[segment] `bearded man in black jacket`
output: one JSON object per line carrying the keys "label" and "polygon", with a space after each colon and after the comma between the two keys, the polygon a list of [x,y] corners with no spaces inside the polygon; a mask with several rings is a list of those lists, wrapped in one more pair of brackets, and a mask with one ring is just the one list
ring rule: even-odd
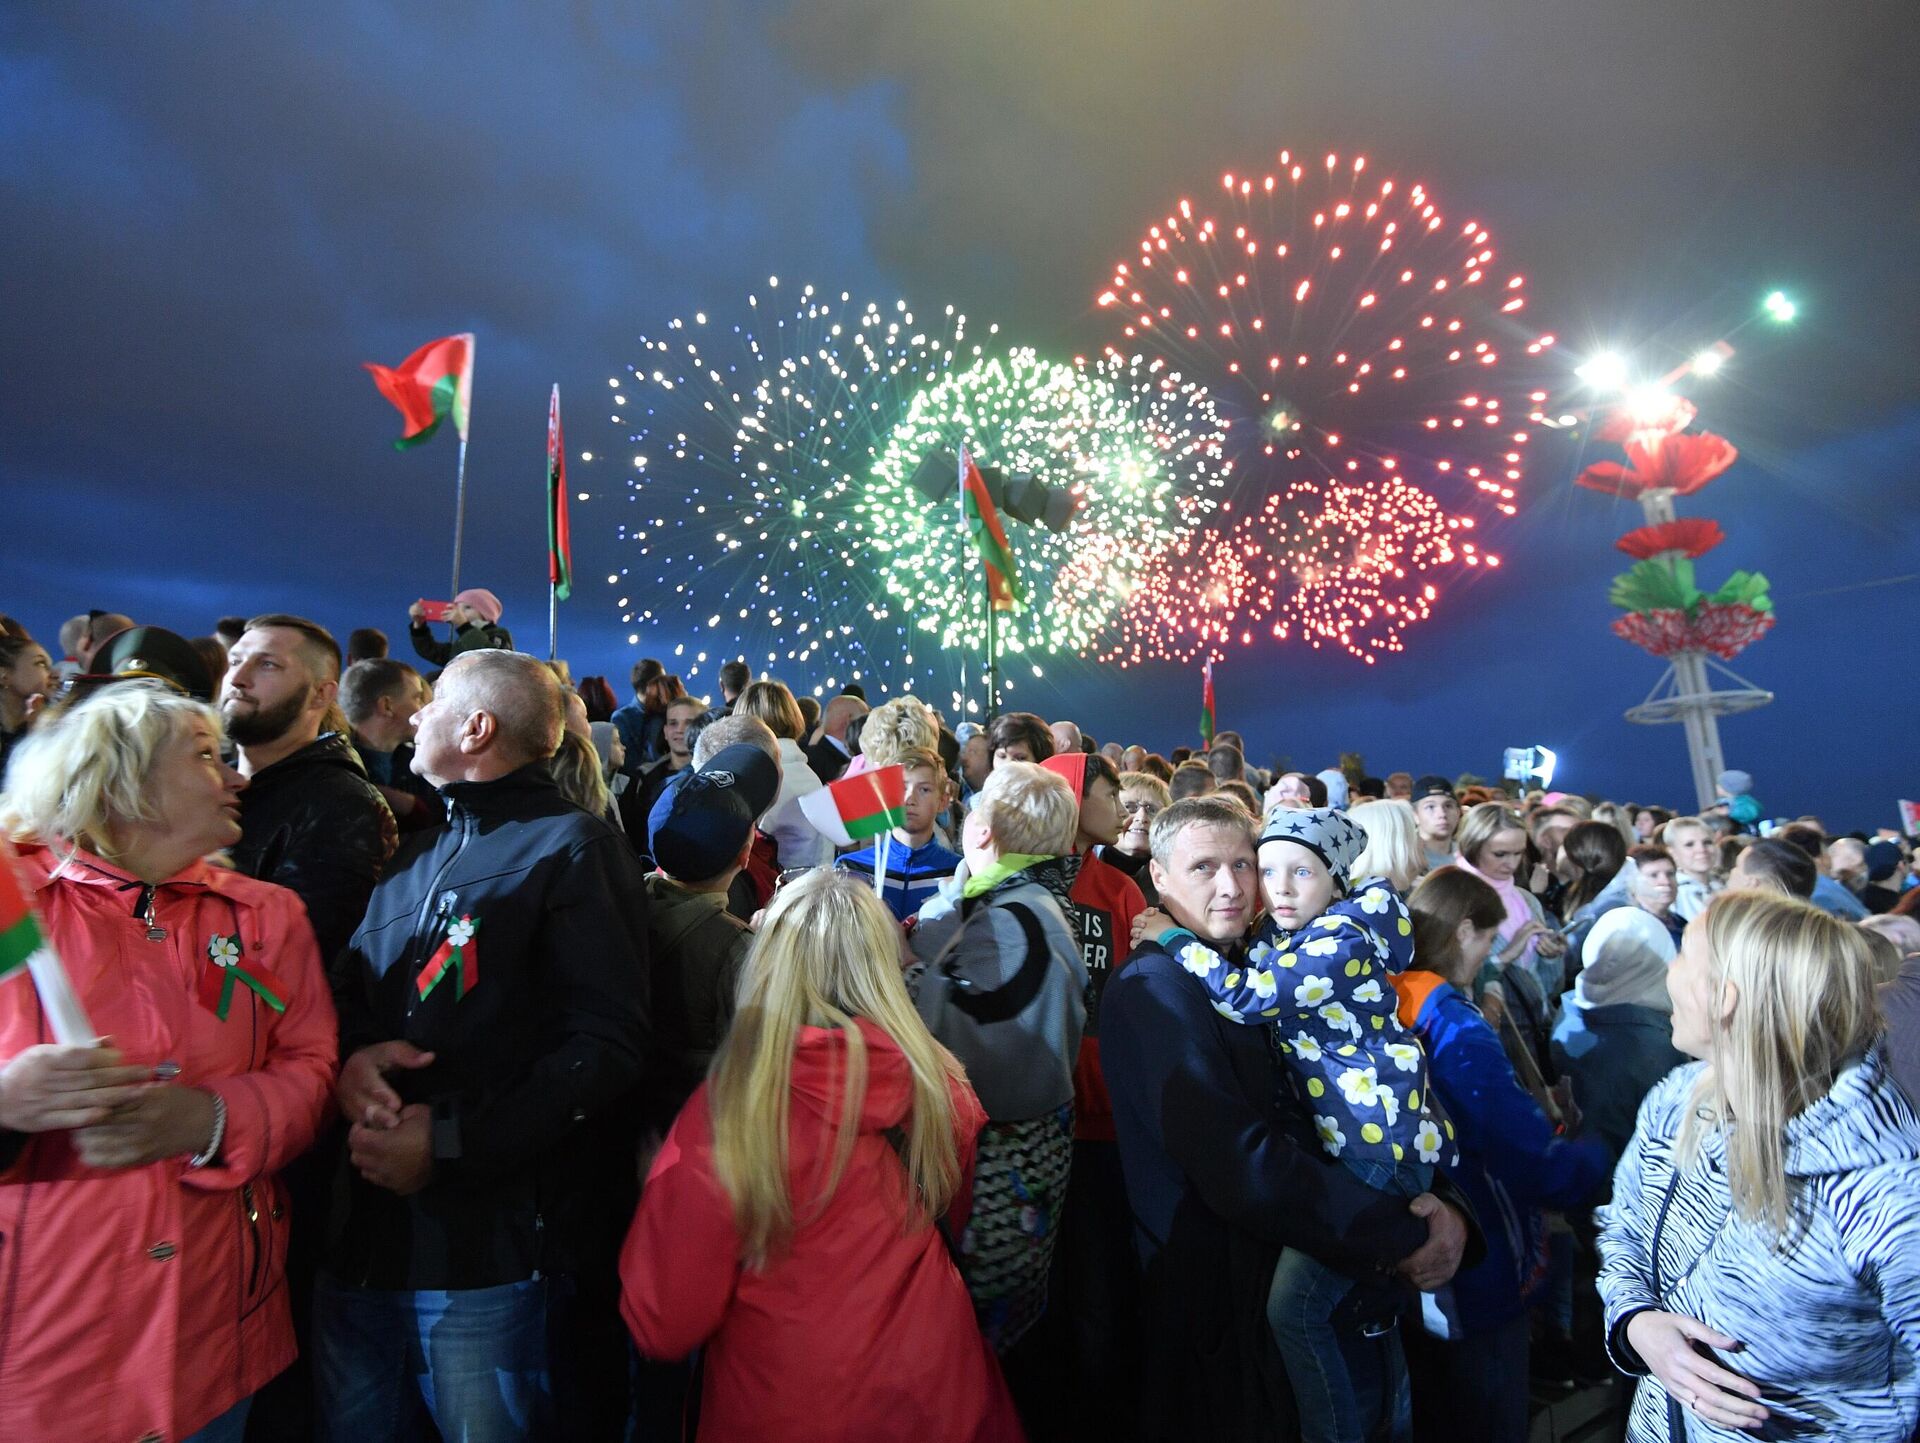
{"label": "bearded man in black jacket", "polygon": [[563,798],[544,766],[563,730],[563,695],[549,668],[526,654],[486,649],[454,658],[418,719],[414,767],[440,787],[450,824],[410,840],[376,890],[363,923],[333,969],[344,1062],[337,1095],[349,1129],[346,1195],[318,1290],[315,1354],[324,1437],[367,1443],[393,1435],[394,1421],[429,1415],[443,1438],[616,1437],[624,1411],[625,1348],[613,1291],[617,1251],[636,1193],[633,1091],[640,1077],[648,998],[646,898],[639,863],[618,831]]}

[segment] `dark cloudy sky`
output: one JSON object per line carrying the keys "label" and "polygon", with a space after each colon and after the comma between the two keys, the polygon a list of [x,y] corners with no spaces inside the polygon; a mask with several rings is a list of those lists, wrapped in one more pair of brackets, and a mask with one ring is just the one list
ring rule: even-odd
{"label": "dark cloudy sky", "polygon": [[[61,617],[97,604],[195,633],[221,613],[284,609],[400,633],[408,600],[444,590],[453,454],[446,440],[396,457],[394,416],[357,367],[458,329],[480,335],[467,578],[492,585],[528,645],[545,621],[539,471],[547,386],[588,399],[668,316],[731,304],[772,272],[864,295],[954,303],[1015,339],[1066,353],[1102,339],[1091,299],[1146,220],[1227,169],[1262,166],[1280,146],[1365,152],[1487,220],[1528,278],[1534,316],[1575,351],[1615,341],[1663,362],[1741,322],[1776,284],[1805,307],[1791,340],[1748,349],[1702,405],[1744,457],[1709,495],[1732,540],[1713,557],[1772,577],[1782,623],[1737,666],[1780,701],[1723,725],[1730,760],[1753,771],[1768,805],[1852,825],[1890,822],[1895,797],[1920,795],[1911,640],[1919,623],[1920,91],[1909,74],[1920,28],[1914,4],[1688,0],[1140,4],[1116,0],[581,3],[560,6],[9,4],[0,21],[0,606],[50,637]],[[1678,729],[1626,725],[1660,666],[1606,632],[1613,540],[1635,517],[1569,484],[1573,457],[1540,451],[1501,572],[1454,591],[1401,657],[1372,668],[1268,645],[1237,652],[1220,666],[1221,722],[1303,765],[1359,748],[1375,769],[1493,770],[1508,742],[1557,746],[1570,786],[1638,798],[1685,799],[1685,751]],[[1198,682],[1175,667],[1113,677],[1070,665],[1014,700],[1164,748],[1180,742]],[[621,562],[608,506],[577,510],[579,595],[564,608],[564,649],[580,672],[622,673],[632,655],[601,577]],[[569,413],[573,449],[618,439],[585,402]]]}

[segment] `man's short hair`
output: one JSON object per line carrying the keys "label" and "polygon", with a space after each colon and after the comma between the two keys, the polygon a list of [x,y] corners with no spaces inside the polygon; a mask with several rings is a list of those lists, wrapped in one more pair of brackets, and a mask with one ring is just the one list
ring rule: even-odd
{"label": "man's short hair", "polygon": [[79,644],[86,635],[89,618],[83,613],[67,619],[61,625],[58,632],[58,640],[64,655],[70,657],[74,655]]}
{"label": "man's short hair", "polygon": [[718,680],[723,692],[737,696],[744,691],[751,679],[751,670],[745,662],[737,659],[722,663],[718,672]]}
{"label": "man's short hair", "polygon": [[244,616],[222,616],[217,622],[214,630],[216,635],[225,635],[230,634],[236,638],[248,630],[249,622]]}
{"label": "man's short hair", "polygon": [[1819,859],[1826,849],[1827,839],[1823,831],[1816,827],[1802,822],[1795,822],[1779,829],[1774,835],[1774,839],[1796,847],[1811,858]]}
{"label": "man's short hair", "polygon": [[1207,755],[1207,765],[1217,780],[1221,782],[1244,779],[1245,771],[1244,755],[1241,750],[1230,743],[1216,742]]}
{"label": "man's short hair", "polygon": [[680,696],[667,703],[663,715],[670,716],[675,709],[689,710],[696,715],[703,714],[709,707],[705,699],[692,696]]}
{"label": "man's short hair", "polygon": [[1790,895],[1804,899],[1811,897],[1817,882],[1817,870],[1811,856],[1797,844],[1774,837],[1755,840],[1740,852],[1738,864],[1745,875],[1776,884]]}
{"label": "man's short hair", "polygon": [[387,635],[378,628],[356,628],[350,633],[347,650],[348,666],[363,660],[386,658],[389,654],[389,641]]}
{"label": "man's short hair", "polygon": [[1210,767],[1204,762],[1191,759],[1181,763],[1175,768],[1169,785],[1171,793],[1176,800],[1208,794],[1216,789],[1217,781]]}
{"label": "man's short hair", "polygon": [[994,754],[1015,744],[1024,742],[1028,747],[1032,760],[1037,763],[1054,755],[1055,748],[1050,730],[1041,718],[1031,712],[1007,712],[995,718],[988,728],[989,743]]}
{"label": "man's short hair", "polygon": [[664,665],[660,660],[653,658],[642,658],[631,668],[630,679],[633,690],[637,693],[644,689],[647,683],[657,676],[664,674]]}
{"label": "man's short hair", "polygon": [[338,644],[330,632],[312,620],[289,614],[267,612],[246,621],[242,632],[272,627],[295,631],[302,637],[298,647],[315,682],[337,681],[341,674],[342,655]]}
{"label": "man's short hair", "polygon": [[350,724],[357,727],[373,714],[382,698],[398,698],[418,676],[416,668],[397,659],[382,657],[358,661],[349,666],[342,675],[338,697],[339,703]]}
{"label": "man's short hair", "polygon": [[475,649],[454,658],[438,683],[443,694],[451,682],[459,701],[475,710],[485,710],[494,717],[503,743],[510,752],[528,761],[549,759],[559,747],[566,716],[565,692],[547,664],[532,655],[503,649]]}
{"label": "man's short hair", "polygon": [[742,743],[755,745],[778,763],[779,751],[775,735],[765,722],[744,713],[735,713],[712,722],[701,730],[692,752],[692,763],[696,768],[704,765],[724,747]]}
{"label": "man's short hair", "polygon": [[1257,846],[1258,823],[1252,814],[1230,797],[1207,795],[1177,799],[1155,816],[1149,831],[1150,856],[1163,867],[1171,866],[1172,853],[1179,834],[1190,826],[1220,827],[1242,835],[1252,850]]}
{"label": "man's short hair", "polygon": [[1056,856],[1072,851],[1078,830],[1079,804],[1065,778],[1034,763],[1008,761],[996,767],[974,800],[974,814],[986,824],[999,853]]}

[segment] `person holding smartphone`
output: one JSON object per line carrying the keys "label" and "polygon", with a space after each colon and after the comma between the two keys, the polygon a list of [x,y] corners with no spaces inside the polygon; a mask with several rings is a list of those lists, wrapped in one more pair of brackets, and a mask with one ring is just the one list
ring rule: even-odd
{"label": "person holding smartphone", "polygon": [[[514,649],[510,633],[499,624],[504,608],[494,593],[483,588],[470,588],[460,591],[451,602],[416,601],[409,609],[410,639],[417,654],[435,666],[446,667],[456,656],[475,650],[495,648]],[[429,623],[443,620],[454,628],[451,638],[443,643],[433,636]]]}

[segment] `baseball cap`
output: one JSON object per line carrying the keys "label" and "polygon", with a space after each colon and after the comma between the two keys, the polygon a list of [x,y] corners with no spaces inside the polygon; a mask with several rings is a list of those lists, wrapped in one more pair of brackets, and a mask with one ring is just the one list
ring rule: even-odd
{"label": "baseball cap", "polygon": [[1422,775],[1414,782],[1410,799],[1415,802],[1429,796],[1439,796],[1454,797],[1453,785],[1446,777],[1435,774]]}
{"label": "baseball cap", "polygon": [[717,876],[733,863],[749,840],[756,821],[771,807],[779,792],[780,774],[777,764],[753,744],[738,744],[721,749],[701,768],[684,772],[663,791],[648,819],[650,851],[656,864],[670,876],[697,883]]}

